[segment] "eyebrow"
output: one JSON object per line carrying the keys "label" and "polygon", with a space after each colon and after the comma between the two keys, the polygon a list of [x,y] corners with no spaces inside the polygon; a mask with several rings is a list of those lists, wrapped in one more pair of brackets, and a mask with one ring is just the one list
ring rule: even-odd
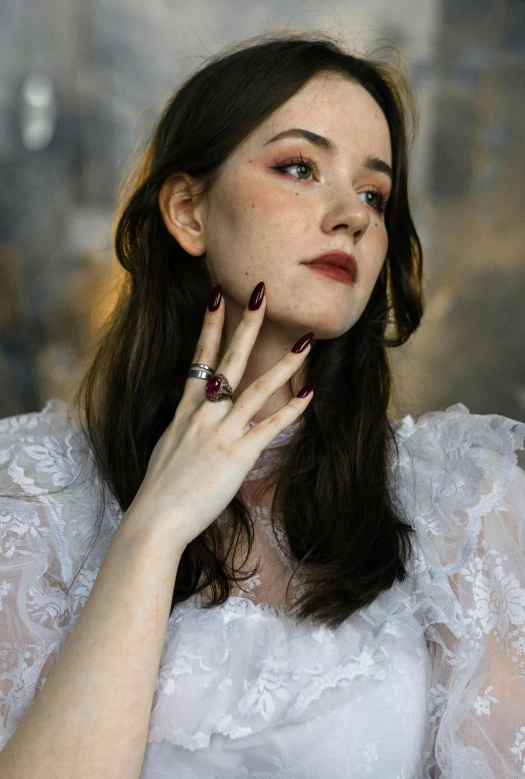
{"label": "eyebrow", "polygon": [[[334,142],[324,136],[299,128],[292,128],[294,129],[284,130],[265,142],[264,146],[285,138],[300,138],[304,139],[313,145],[333,156],[337,153],[337,147]],[[392,180],[393,176],[392,169],[390,165],[380,158],[369,154],[365,159],[363,163],[363,167],[369,170],[386,174]]]}

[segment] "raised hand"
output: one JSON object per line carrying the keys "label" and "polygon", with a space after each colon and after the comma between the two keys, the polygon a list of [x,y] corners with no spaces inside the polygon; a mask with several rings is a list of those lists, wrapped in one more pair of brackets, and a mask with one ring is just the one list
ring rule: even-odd
{"label": "raised hand", "polygon": [[[173,419],[157,443],[151,456],[145,477],[133,502],[146,511],[151,520],[167,522],[183,547],[205,530],[226,508],[263,451],[281,431],[296,421],[312,399],[314,383],[306,387],[279,410],[250,429],[249,422],[266,404],[274,393],[300,369],[311,348],[312,332],[299,340],[286,355],[242,392],[234,404],[231,399],[211,402],[205,398],[206,379],[187,378],[184,392]],[[262,323],[266,307],[264,283],[260,282],[253,291],[251,301],[257,308],[247,307],[216,372],[225,374],[234,392],[242,377]],[[222,298],[216,311],[207,309],[193,361],[212,366],[217,365],[224,321],[224,302]]]}

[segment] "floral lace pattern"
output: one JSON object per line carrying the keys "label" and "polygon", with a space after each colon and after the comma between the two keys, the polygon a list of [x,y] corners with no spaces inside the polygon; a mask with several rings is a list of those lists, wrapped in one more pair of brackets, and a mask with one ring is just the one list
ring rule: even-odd
{"label": "floral lace pattern", "polygon": [[[198,595],[177,606],[170,616],[154,695],[142,779],[215,777],[310,779],[321,776],[388,779],[497,778],[525,776],[525,472],[517,465],[516,450],[524,448],[525,424],[499,415],[474,415],[460,402],[445,410],[426,413],[416,421],[409,415],[395,425],[400,457],[392,466],[393,485],[416,530],[411,574],[335,630],[297,623],[279,607],[256,601],[269,569],[248,584],[248,597],[232,596],[225,604],[209,611],[200,609]],[[41,411],[0,420],[0,749],[6,744],[43,685],[88,597],[122,512],[110,498],[101,536],[68,595],[66,591],[89,545],[98,507],[98,479],[95,471],[72,483],[86,450],[64,402],[51,398]],[[257,526],[277,566],[288,564],[270,528],[266,511],[257,514]],[[263,453],[246,479],[258,479],[271,466],[272,450],[296,430],[294,425],[282,432]],[[53,495],[49,490],[66,485],[66,491]]]}

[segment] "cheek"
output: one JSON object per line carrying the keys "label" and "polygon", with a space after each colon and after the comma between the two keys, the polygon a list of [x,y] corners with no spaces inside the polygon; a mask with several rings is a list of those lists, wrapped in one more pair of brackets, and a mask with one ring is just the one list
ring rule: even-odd
{"label": "cheek", "polygon": [[282,225],[289,229],[296,225],[301,227],[308,222],[308,211],[304,199],[300,197],[300,191],[297,196],[295,190],[283,191],[275,187],[264,190],[261,188],[255,192],[251,193],[249,200],[251,208],[249,210],[260,219],[264,219],[267,225],[277,226]]}
{"label": "cheek", "polygon": [[374,245],[381,254],[384,258],[388,248],[388,234],[384,223],[379,218],[375,217],[371,220],[370,227],[372,228],[371,233],[371,238],[373,241]]}
{"label": "cheek", "polygon": [[265,225],[275,228],[281,225],[289,230],[296,224],[300,230],[310,222],[306,200],[302,196],[300,182],[294,187],[279,187],[270,177],[262,176],[243,177],[240,179],[239,198],[238,207],[245,218],[258,220],[259,224],[263,219]]}
{"label": "cheek", "polygon": [[379,218],[373,217],[371,221],[367,232],[363,239],[361,256],[363,261],[363,267],[366,267],[370,273],[370,284],[374,284],[383,266],[388,250],[388,234],[385,226]]}

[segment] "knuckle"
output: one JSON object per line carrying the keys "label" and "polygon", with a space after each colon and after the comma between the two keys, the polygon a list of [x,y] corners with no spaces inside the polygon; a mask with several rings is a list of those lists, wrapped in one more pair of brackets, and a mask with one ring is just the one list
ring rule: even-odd
{"label": "knuckle", "polygon": [[230,367],[236,360],[237,359],[236,352],[235,350],[228,350],[224,355],[222,359],[223,366],[226,368]]}
{"label": "knuckle", "polygon": [[203,362],[206,355],[210,351],[209,346],[209,341],[211,337],[215,332],[217,328],[217,323],[215,319],[213,320],[205,318],[205,320],[195,349],[193,362]]}
{"label": "knuckle", "polygon": [[273,429],[279,426],[279,419],[276,414],[272,414],[265,419],[254,428],[254,432],[257,431],[257,434],[261,436],[267,436],[269,432],[273,431]]}
{"label": "knuckle", "polygon": [[205,349],[204,345],[198,345],[195,351],[194,356],[193,362],[204,362],[205,350]]}
{"label": "knuckle", "polygon": [[282,358],[281,365],[282,371],[288,375],[290,372],[295,373],[299,368],[297,359],[299,355],[289,352]]}
{"label": "knuckle", "polygon": [[269,383],[267,378],[261,377],[253,382],[252,386],[254,393],[259,394],[259,393],[263,394],[267,392],[268,390],[272,388]]}
{"label": "knuckle", "polygon": [[295,372],[303,368],[304,358],[305,355],[303,353],[299,354],[300,355],[290,352],[287,356],[287,366],[290,371]]}

